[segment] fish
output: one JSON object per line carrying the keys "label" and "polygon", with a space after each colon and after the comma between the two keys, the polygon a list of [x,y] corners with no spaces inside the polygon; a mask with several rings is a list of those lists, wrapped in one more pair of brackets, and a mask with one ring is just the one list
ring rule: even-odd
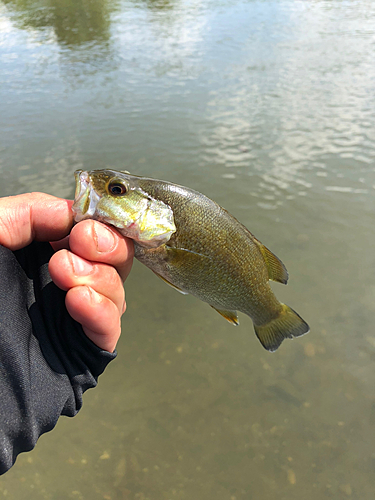
{"label": "fish", "polygon": [[76,188],[75,199],[72,208],[76,222],[88,219],[94,219],[113,226],[123,235],[133,240],[136,258],[150,269],[165,282],[183,294],[190,294],[207,303],[233,325],[238,325],[238,311],[248,315],[252,320],[257,337],[265,349],[271,352],[276,351],[285,338],[299,337],[309,332],[309,326],[292,308],[278,301],[271,288],[269,280],[287,284],[288,273],[283,263],[242,224],[226,210],[206,196],[192,189],[168,182],[109,169],[87,171],[77,170],[75,174]]}

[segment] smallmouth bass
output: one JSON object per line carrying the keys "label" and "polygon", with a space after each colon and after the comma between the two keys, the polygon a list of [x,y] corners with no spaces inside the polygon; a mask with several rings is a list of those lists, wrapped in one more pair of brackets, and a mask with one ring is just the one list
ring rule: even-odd
{"label": "smallmouth bass", "polygon": [[94,219],[114,226],[123,235],[133,239],[135,248],[135,257],[171,286],[183,293],[189,293],[206,302],[234,325],[238,325],[237,310],[245,313],[252,319],[256,334],[265,349],[275,351],[285,338],[299,337],[309,331],[309,326],[294,310],[278,301],[270,287],[269,280],[287,284],[288,274],[283,263],[228,212],[213,201],[197,191],[171,183],[112,170],[79,171],[75,171],[76,187],[75,201],[72,208],[76,222],[86,219]]}

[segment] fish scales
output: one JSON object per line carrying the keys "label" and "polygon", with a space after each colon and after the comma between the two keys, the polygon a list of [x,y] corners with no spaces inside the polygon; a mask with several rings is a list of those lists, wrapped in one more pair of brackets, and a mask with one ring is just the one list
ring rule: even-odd
{"label": "fish scales", "polygon": [[[262,324],[270,317],[271,301],[275,311],[272,317],[276,316],[279,310],[279,304],[272,291],[268,282],[268,274],[259,249],[250,232],[229,213],[212,200],[190,189],[174,189],[173,185],[162,183],[158,187],[153,183],[141,180],[140,186],[154,197],[165,202],[172,208],[176,224],[176,231],[166,245],[168,247],[188,250],[197,254],[193,254],[181,262],[171,256],[169,265],[167,252],[156,249],[151,252],[136,244],[136,257],[146,265],[183,290],[195,295],[198,287],[200,299],[220,309],[238,310],[251,316],[257,323]],[[167,268],[163,265],[167,262]]]}
{"label": "fish scales", "polygon": [[197,191],[164,181],[140,177],[111,170],[101,170],[88,172],[76,171],[76,196],[73,209],[77,221],[92,218],[114,225],[124,235],[133,238],[136,258],[177,290],[194,295],[210,305],[233,324],[238,324],[237,311],[247,314],[253,321],[256,334],[264,347],[270,351],[276,350],[284,339],[297,337],[309,331],[308,325],[295,311],[278,301],[269,284],[270,279],[287,284],[288,274],[282,262],[254,237],[248,229],[218,204]]}

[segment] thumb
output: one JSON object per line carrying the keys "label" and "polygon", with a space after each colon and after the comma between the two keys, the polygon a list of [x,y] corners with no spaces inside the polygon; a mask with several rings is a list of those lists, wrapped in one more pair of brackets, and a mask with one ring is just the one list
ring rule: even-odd
{"label": "thumb", "polygon": [[73,216],[71,208],[73,201],[58,198],[42,193],[28,193],[20,195],[0,198],[0,244],[12,250],[16,250],[28,245],[34,240],[43,241],[51,241],[61,239],[68,234],[73,224]]}

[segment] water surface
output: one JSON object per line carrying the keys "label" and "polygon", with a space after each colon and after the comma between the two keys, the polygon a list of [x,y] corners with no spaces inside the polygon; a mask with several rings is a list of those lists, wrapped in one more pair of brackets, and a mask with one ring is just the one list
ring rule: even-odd
{"label": "water surface", "polygon": [[74,196],[74,169],[116,168],[173,181],[200,190],[227,208],[285,262],[290,274],[289,286],[273,285],[278,298],[294,307],[311,325],[311,333],[297,340],[285,342],[276,354],[267,354],[255,337],[250,319],[243,315],[236,330],[205,304],[173,291],[137,262],[126,284],[128,306],[117,356],[100,379],[98,388],[85,394],[83,411],[73,419],[62,418],[54,431],[42,437],[34,451],[20,456],[12,470],[0,479],[0,498],[35,499],[266,500],[373,499],[375,468],[375,335],[373,321],[375,310],[374,203],[375,185],[375,71],[374,67],[375,7],[372,1],[213,1],[3,0],[0,5],[0,196],[38,190],[65,197]]}

